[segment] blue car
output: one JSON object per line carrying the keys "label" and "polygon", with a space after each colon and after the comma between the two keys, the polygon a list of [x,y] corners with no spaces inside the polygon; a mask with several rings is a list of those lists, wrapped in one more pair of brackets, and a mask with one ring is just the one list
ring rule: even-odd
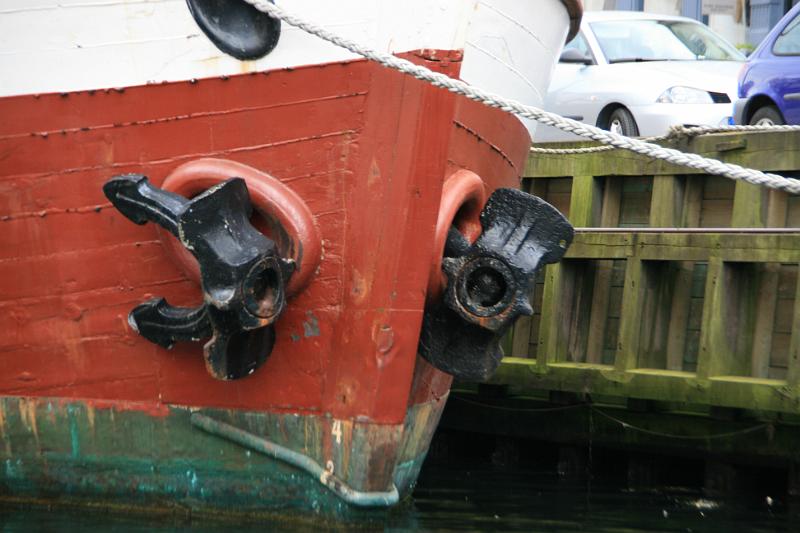
{"label": "blue car", "polygon": [[765,125],[786,124],[800,124],[800,3],[787,13],[756,49],[742,68],[739,76],[738,91],[738,99],[734,106],[734,119],[737,124]]}

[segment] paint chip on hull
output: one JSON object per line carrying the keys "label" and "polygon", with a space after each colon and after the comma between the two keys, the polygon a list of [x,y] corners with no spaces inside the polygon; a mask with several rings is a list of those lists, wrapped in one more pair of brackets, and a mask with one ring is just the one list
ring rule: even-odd
{"label": "paint chip on hull", "polygon": [[318,321],[314,315],[312,311],[307,311],[306,314],[307,320],[303,322],[304,337],[308,338],[311,337],[316,337],[320,336],[320,331]]}

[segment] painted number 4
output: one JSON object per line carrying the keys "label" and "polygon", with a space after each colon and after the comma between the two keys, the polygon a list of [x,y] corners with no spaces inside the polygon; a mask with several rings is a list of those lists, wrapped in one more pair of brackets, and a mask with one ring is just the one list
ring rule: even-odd
{"label": "painted number 4", "polygon": [[337,420],[333,422],[332,432],[332,436],[335,437],[336,441],[337,444],[341,444],[342,435],[341,422],[342,421]]}

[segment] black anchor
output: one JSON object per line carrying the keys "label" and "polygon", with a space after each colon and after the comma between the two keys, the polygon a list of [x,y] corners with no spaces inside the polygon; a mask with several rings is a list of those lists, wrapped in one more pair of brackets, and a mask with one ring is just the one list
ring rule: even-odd
{"label": "black anchor", "polygon": [[550,204],[534,196],[515,189],[498,189],[490,197],[480,216],[483,233],[472,246],[458,231],[451,227],[447,238],[442,266],[448,280],[442,301],[425,311],[419,345],[419,353],[437,368],[460,379],[483,382],[490,378],[500,363],[502,352],[499,345],[501,338],[521,315],[531,315],[533,311],[528,298],[535,273],[542,265],[559,261],[572,241],[574,230],[567,220]]}
{"label": "black anchor", "polygon": [[152,299],[134,308],[129,315],[129,323],[137,332],[150,341],[168,349],[177,341],[196,341],[210,337],[204,348],[207,369],[217,379],[236,379],[250,374],[264,362],[272,350],[275,339],[274,324],[285,306],[285,286],[294,269],[294,263],[279,257],[275,243],[256,230],[248,221],[252,208],[244,179],[233,178],[211,188],[191,200],[151,185],[145,176],[137,174],[115,176],[104,185],[104,193],[120,212],[135,223],[155,222],[173,234],[192,253],[199,263],[204,304],[193,308],[171,306],[162,298]]}

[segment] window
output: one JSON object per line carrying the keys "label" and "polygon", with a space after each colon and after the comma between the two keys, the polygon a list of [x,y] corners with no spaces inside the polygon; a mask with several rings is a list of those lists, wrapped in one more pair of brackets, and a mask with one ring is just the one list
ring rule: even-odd
{"label": "window", "polygon": [[630,20],[595,22],[590,24],[599,44],[609,63],[644,61],[695,60],[743,60],[744,58],[737,50],[723,40],[704,25],[693,22],[666,20],[642,19]]}
{"label": "window", "polygon": [[583,55],[590,58],[592,57],[592,55],[588,45],[582,33],[578,33],[578,35],[565,45],[564,50],[574,49],[578,51]]}
{"label": "window", "polygon": [[784,29],[777,38],[773,46],[773,53],[777,55],[800,55],[800,15],[797,15]]}

